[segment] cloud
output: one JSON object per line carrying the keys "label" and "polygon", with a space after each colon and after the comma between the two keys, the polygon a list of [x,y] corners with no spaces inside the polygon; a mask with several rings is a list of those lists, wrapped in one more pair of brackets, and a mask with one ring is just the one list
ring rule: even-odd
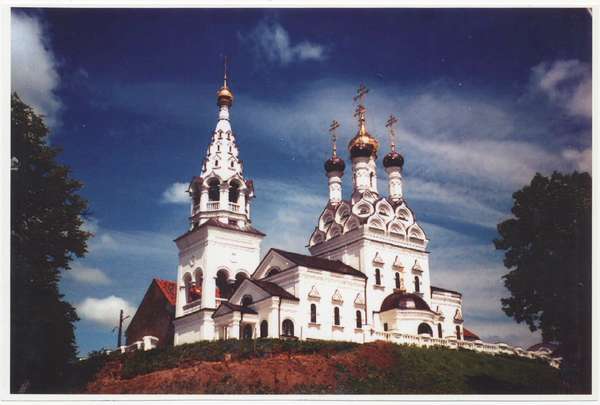
{"label": "cloud", "polygon": [[544,92],[552,102],[563,108],[572,115],[577,116],[592,117],[592,87],[591,66],[578,60],[562,60],[551,63],[544,62],[532,68],[532,79],[534,86]]}
{"label": "cloud", "polygon": [[124,299],[112,295],[102,299],[98,299],[89,297],[76,306],[77,314],[83,319],[93,322],[102,324],[111,327],[116,327],[119,323],[120,310],[124,310],[124,316],[130,316],[123,324],[123,328],[126,329],[136,311],[136,308]]}
{"label": "cloud", "polygon": [[186,183],[175,183],[162,193],[161,203],[190,204],[190,197],[187,191],[190,185]]}
{"label": "cloud", "polygon": [[277,22],[268,22],[266,19],[259,22],[252,32],[246,36],[239,35],[240,40],[244,43],[248,43],[252,44],[259,59],[265,59],[269,62],[276,62],[282,65],[309,60],[325,60],[325,47],[321,45],[311,43],[306,40],[296,45],[292,45],[287,31]]}
{"label": "cloud", "polygon": [[592,151],[591,147],[583,151],[579,151],[571,149],[565,150],[563,151],[562,156],[565,160],[572,162],[575,167],[575,169],[581,172],[585,171],[591,173],[592,171]]}
{"label": "cloud", "polygon": [[60,100],[54,93],[60,83],[60,78],[57,71],[58,61],[54,55],[43,24],[40,18],[33,14],[26,14],[19,11],[13,10],[11,14],[11,92],[17,92],[23,101],[31,106],[37,114],[46,115],[45,122],[51,129],[59,125],[58,115],[63,106]]}
{"label": "cloud", "polygon": [[114,283],[102,270],[95,268],[86,267],[75,261],[71,267],[72,267],[70,271],[66,272],[66,276],[74,279],[78,282],[87,284],[98,285],[108,285]]}

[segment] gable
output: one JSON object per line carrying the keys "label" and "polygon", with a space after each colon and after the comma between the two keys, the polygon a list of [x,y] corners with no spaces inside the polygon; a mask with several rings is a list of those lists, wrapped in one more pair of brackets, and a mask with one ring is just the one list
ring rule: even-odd
{"label": "gable", "polygon": [[257,279],[261,279],[267,277],[269,270],[276,267],[279,271],[283,271],[296,266],[296,263],[285,257],[273,249],[271,249],[264,258],[259,265],[252,275],[252,278]]}

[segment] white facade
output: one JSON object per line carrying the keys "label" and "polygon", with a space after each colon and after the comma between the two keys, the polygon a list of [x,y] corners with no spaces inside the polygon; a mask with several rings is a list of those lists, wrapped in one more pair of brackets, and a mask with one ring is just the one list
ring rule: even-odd
{"label": "white facade", "polygon": [[427,336],[433,339],[462,339],[461,293],[430,286],[429,252],[425,249],[429,241],[402,197],[402,157],[393,151],[386,156],[383,163],[388,174],[389,197],[379,197],[377,191],[377,159],[378,143],[366,130],[362,97],[359,109],[359,133],[348,143],[352,161],[353,189],[351,200],[342,200],[341,178],[346,165],[335,154],[325,165],[328,179],[329,199],[308,244],[310,256],[272,249],[259,261],[259,247],[264,235],[249,225],[249,204],[254,195],[252,183],[244,180],[229,116],[233,96],[225,85],[217,95],[220,110],[218,124],[210,142],[200,177],[194,177],[188,191],[193,200],[189,231],[175,240],[179,249],[178,288],[175,325],[175,344],[211,339],[255,337],[286,337],[364,342],[382,338],[382,333],[406,336]]}

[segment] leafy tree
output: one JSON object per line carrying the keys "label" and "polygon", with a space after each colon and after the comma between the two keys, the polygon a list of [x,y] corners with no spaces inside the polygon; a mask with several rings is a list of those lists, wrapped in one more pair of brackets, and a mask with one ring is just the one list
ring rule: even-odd
{"label": "leafy tree", "polygon": [[591,192],[592,182],[589,174],[574,172],[569,176],[554,171],[550,179],[537,173],[529,185],[512,194],[515,201],[512,211],[515,217],[498,224],[497,229],[502,238],[494,239],[495,249],[506,250],[504,264],[511,271],[503,277],[505,286],[512,295],[501,300],[503,311],[518,322],[525,322],[532,331],[541,329],[543,342],[558,342],[563,352],[563,374],[577,392],[591,393],[591,300],[592,220]]}
{"label": "leafy tree", "polygon": [[87,214],[88,202],[75,193],[83,187],[83,183],[68,178],[70,169],[53,161],[62,148],[48,146],[44,138],[49,132],[43,121],[43,116],[38,115],[14,93],[11,97],[11,297],[11,392],[48,393],[64,391],[69,384],[70,374],[77,350],[75,343],[74,322],[79,320],[74,308],[64,300],[58,285],[62,270],[68,270],[73,256],[83,257],[87,250],[86,240],[93,235],[80,229],[83,222],[82,217]]}

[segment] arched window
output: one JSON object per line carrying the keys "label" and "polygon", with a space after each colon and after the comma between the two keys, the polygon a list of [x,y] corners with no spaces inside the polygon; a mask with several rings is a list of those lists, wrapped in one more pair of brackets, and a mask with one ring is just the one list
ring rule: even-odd
{"label": "arched window", "polygon": [[439,325],[438,323],[438,337],[441,338],[443,337],[442,328],[441,322]]}
{"label": "arched window", "polygon": [[381,285],[381,274],[380,269],[377,268],[375,271],[375,284],[377,285]]}
{"label": "arched window", "polygon": [[317,321],[317,315],[316,304],[312,303],[310,307],[310,322],[312,323],[316,323]]}
{"label": "arched window", "polygon": [[252,327],[250,324],[246,324],[243,330],[243,339],[250,339],[254,336],[252,336],[253,332]]}
{"label": "arched window", "polygon": [[249,295],[245,296],[244,297],[242,300],[242,306],[247,308],[248,307],[253,303],[253,301],[252,297]]}
{"label": "arched window", "polygon": [[229,299],[231,296],[233,287],[229,284],[227,274],[221,270],[217,272],[216,287],[219,290],[220,298],[225,299]]}
{"label": "arched window", "polygon": [[219,160],[215,160],[215,166],[218,167],[219,167]]}
{"label": "arched window", "polygon": [[276,268],[271,268],[268,273],[267,276],[268,277],[279,273],[280,271]]}
{"label": "arched window", "polygon": [[334,325],[339,326],[340,324],[340,314],[339,307],[335,307],[334,310]]}
{"label": "arched window", "polygon": [[282,326],[282,335],[285,336],[294,336],[294,326],[293,322],[289,319],[287,319],[283,321]]}
{"label": "arched window", "polygon": [[265,338],[268,337],[268,324],[266,320],[264,320],[261,322],[260,329],[260,336],[261,338]]}
{"label": "arched window", "polygon": [[362,314],[360,310],[357,310],[356,313],[356,328],[362,328]]}
{"label": "arched window", "polygon": [[461,340],[461,330],[460,326],[457,325],[456,328],[456,336],[457,340]]}
{"label": "arched window", "polygon": [[191,291],[190,293],[191,287],[191,276],[188,272],[184,277],[183,282],[184,280],[185,292],[185,298],[184,303],[188,303],[192,301],[191,296]]}
{"label": "arched window", "polygon": [[400,275],[397,271],[395,274],[395,287],[396,289],[400,289],[401,287],[400,279]]}
{"label": "arched window", "polygon": [[415,281],[415,292],[420,292],[420,283],[418,275],[417,277],[416,275],[414,279]]}
{"label": "arched window", "polygon": [[235,277],[234,290],[237,290],[241,284],[247,277],[246,273],[240,272]]}
{"label": "arched window", "polygon": [[217,145],[217,151],[220,151],[220,146],[222,145],[218,144]]}
{"label": "arched window", "polygon": [[229,194],[229,202],[233,203],[237,203],[239,194],[239,186],[237,183],[233,183],[230,185]]}
{"label": "arched window", "polygon": [[212,180],[209,184],[209,201],[219,201],[219,194],[220,193],[219,186],[219,181],[217,180]]}
{"label": "arched window", "polygon": [[433,336],[433,332],[430,326],[426,323],[421,323],[418,328],[418,334],[428,334],[431,336]]}

